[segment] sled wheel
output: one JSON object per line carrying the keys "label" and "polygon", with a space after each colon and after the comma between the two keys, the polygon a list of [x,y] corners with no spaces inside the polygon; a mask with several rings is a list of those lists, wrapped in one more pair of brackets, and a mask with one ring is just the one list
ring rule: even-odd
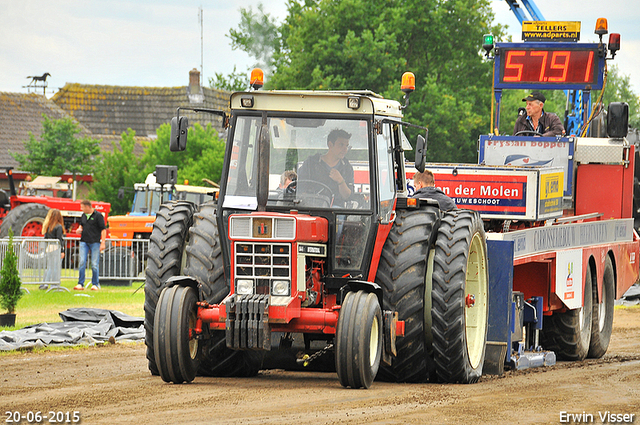
{"label": "sled wheel", "polygon": [[540,336],[541,345],[544,349],[553,350],[559,359],[577,361],[582,360],[586,357],[589,350],[589,343],[591,335],[592,317],[592,301],[593,297],[592,292],[592,268],[589,266],[586,273],[583,294],[583,307],[576,309],[568,310],[562,313],[555,313],[550,316],[544,316],[543,327]]}
{"label": "sled wheel", "polygon": [[184,267],[184,252],[188,236],[188,230],[192,223],[195,207],[194,203],[183,201],[171,201],[162,205],[157,213],[149,243],[145,285],[145,300],[144,304],[145,318],[144,324],[145,332],[146,356],[148,360],[148,368],[154,376],[159,374],[154,355],[154,318],[159,297],[167,281],[171,277],[181,275]]}
{"label": "sled wheel", "polygon": [[436,207],[429,206],[419,210],[399,210],[396,218],[383,248],[375,281],[383,288],[384,310],[398,311],[399,319],[405,321],[405,336],[396,340],[397,356],[392,358],[391,365],[381,364],[378,379],[399,382],[425,382],[433,372],[434,367],[431,352],[431,280],[428,274],[428,263],[431,247],[436,235],[440,217],[440,210]]}
{"label": "sled wheel", "polygon": [[374,294],[361,291],[356,292],[348,292],[342,304],[336,331],[336,348],[335,352],[336,368],[341,385],[355,389],[362,388],[369,388],[378,372],[382,353],[382,312],[377,298]]}
{"label": "sled wheel", "polygon": [[601,299],[601,303],[598,303],[597,292],[597,286],[593,284],[593,296],[592,301],[593,305],[592,314],[592,323],[591,336],[588,357],[593,358],[600,358],[606,353],[609,344],[612,331],[614,308],[615,276],[611,259],[608,255],[605,262]]}
{"label": "sled wheel", "polygon": [[192,287],[174,286],[163,289],[156,310],[154,332],[154,350],[158,368],[161,378],[166,382],[172,382],[178,384],[185,382],[190,382],[195,378],[199,362],[199,347],[198,340],[193,337],[197,318],[197,291]]}
{"label": "sled wheel", "polygon": [[477,213],[469,210],[454,210],[443,214],[435,246],[432,285],[432,324],[434,359],[436,366],[436,375],[439,380],[450,383],[474,383],[481,377],[486,345],[488,313],[488,284],[487,251],[482,221]]}

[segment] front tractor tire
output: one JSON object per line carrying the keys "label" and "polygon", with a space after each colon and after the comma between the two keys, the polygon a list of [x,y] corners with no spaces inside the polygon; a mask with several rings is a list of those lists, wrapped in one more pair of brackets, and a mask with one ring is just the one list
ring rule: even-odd
{"label": "front tractor tire", "polygon": [[194,203],[183,201],[171,201],[162,205],[157,213],[149,243],[145,288],[145,300],[144,304],[145,318],[144,322],[145,332],[146,356],[148,360],[148,367],[152,375],[158,375],[159,371],[156,363],[154,351],[154,324],[156,309],[161,293],[165,286],[168,279],[174,276],[182,275],[184,264],[184,252],[188,236],[188,230],[192,223],[195,207]]}
{"label": "front tractor tire", "polygon": [[49,209],[46,205],[34,203],[20,205],[9,211],[4,218],[0,227],[0,238],[8,237],[10,228],[12,227],[15,237],[41,237],[43,224]]}
{"label": "front tractor tire", "polygon": [[341,307],[336,333],[335,363],[339,380],[342,386],[354,389],[369,388],[373,382],[379,369],[382,352],[383,333],[382,313],[376,294],[359,291],[347,293]]}
{"label": "front tractor tire", "polygon": [[195,288],[180,286],[165,287],[160,296],[155,315],[154,338],[154,355],[161,378],[166,382],[177,384],[193,381],[196,375],[200,359],[199,341],[195,337],[195,330],[197,318],[197,308],[198,296]]}
{"label": "front tractor tire", "polygon": [[[224,262],[222,254],[216,219],[216,203],[207,203],[202,205],[199,211],[194,217],[193,225],[190,230],[190,239],[186,251],[186,262],[184,274],[197,280],[201,299],[211,304],[218,304],[229,294],[230,288],[224,277]],[[198,372],[202,376],[232,376],[241,377],[256,376],[262,364],[263,353],[256,351],[238,351],[227,348],[225,331],[211,330],[202,348],[202,357]]]}
{"label": "front tractor tire", "polygon": [[391,366],[382,363],[378,376],[382,380],[398,382],[423,382],[430,378],[434,368],[430,350],[430,314],[431,296],[430,291],[431,283],[428,274],[429,253],[437,231],[441,213],[437,207],[428,207],[418,210],[399,210],[393,226],[383,247],[376,277],[376,281],[383,289],[384,310],[398,311],[399,320],[405,321],[405,336],[396,340],[397,356],[392,358]]}
{"label": "front tractor tire", "polygon": [[481,377],[486,345],[488,313],[488,283],[487,250],[483,224],[478,213],[468,210],[454,210],[443,214],[435,246],[432,283],[432,307],[431,311],[435,372],[438,380],[449,383],[475,383]]}

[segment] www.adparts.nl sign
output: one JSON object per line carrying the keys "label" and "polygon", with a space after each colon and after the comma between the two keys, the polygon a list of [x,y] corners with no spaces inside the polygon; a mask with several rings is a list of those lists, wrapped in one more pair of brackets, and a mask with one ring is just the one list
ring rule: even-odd
{"label": "www.adparts.nl sign", "polygon": [[580,31],[581,23],[572,21],[524,21],[522,27],[522,39],[525,41],[570,41],[577,42],[580,38]]}

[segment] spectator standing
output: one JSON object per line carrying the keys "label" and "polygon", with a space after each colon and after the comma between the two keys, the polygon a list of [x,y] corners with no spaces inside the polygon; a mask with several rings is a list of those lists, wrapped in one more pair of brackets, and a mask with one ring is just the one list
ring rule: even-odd
{"label": "spectator standing", "polygon": [[[64,233],[65,235],[64,222],[60,210],[56,209],[50,209],[43,224],[42,231],[45,239],[55,239],[59,240],[59,246],[52,245],[48,245],[46,249],[47,257],[47,268],[44,277],[44,283],[59,283],[61,261],[64,257]],[[55,278],[58,282],[53,282]],[[46,289],[43,285],[42,289]]]}
{"label": "spectator standing", "polygon": [[91,267],[92,271],[91,286],[91,290],[99,290],[99,268],[100,252],[105,250],[106,230],[104,219],[101,213],[96,211],[88,200],[82,200],[81,203],[82,214],[79,227],[76,232],[81,234],[79,256],[80,254],[79,275],[78,284],[73,288],[76,290],[84,290],[85,274],[88,255],[91,254]]}

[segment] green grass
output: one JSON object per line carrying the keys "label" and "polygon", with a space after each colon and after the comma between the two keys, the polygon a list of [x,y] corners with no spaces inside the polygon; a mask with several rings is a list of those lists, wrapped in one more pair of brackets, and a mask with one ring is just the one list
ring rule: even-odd
{"label": "green grass", "polygon": [[46,322],[62,322],[58,313],[73,307],[101,308],[120,311],[130,315],[140,317],[144,317],[144,292],[143,287],[134,294],[134,292],[143,282],[133,282],[132,286],[102,286],[100,291],[92,291],[88,289],[81,291],[72,290],[78,281],[74,279],[62,279],[62,286],[67,288],[70,292],[64,292],[39,290],[37,285],[24,285],[30,292],[25,294],[19,301],[16,310],[16,327],[0,327],[0,330],[15,330],[31,325]]}

